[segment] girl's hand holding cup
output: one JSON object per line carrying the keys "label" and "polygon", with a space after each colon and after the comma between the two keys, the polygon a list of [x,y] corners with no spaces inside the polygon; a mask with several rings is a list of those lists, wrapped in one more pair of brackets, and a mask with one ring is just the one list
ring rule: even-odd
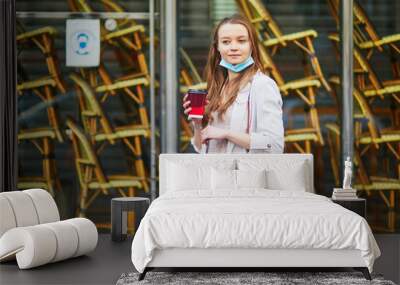
{"label": "girl's hand holding cup", "polygon": [[205,108],[205,107],[209,102],[206,98],[207,92],[204,90],[195,90],[189,89],[188,93],[183,97],[183,103],[184,113],[188,116],[189,120],[192,120],[195,129],[201,129],[202,125],[202,119],[204,114]]}

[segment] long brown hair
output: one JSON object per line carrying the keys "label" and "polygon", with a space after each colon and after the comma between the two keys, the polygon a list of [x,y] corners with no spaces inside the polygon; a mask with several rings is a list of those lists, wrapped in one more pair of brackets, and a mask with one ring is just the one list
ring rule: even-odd
{"label": "long brown hair", "polygon": [[[210,47],[207,63],[205,71],[205,76],[207,80],[207,89],[208,93],[207,97],[210,102],[207,106],[205,112],[205,117],[202,124],[206,125],[213,120],[211,113],[217,110],[219,118],[222,118],[226,111],[234,102],[237,96],[239,89],[245,86],[248,81],[250,81],[254,74],[259,70],[263,71],[263,67],[260,58],[258,47],[258,40],[254,29],[249,21],[244,17],[238,14],[233,15],[233,16],[225,18],[219,22],[214,31],[213,40]],[[248,32],[251,50],[251,55],[254,61],[254,64],[243,71],[236,78],[230,82],[228,82],[228,72],[224,67],[220,66],[221,56],[218,50],[218,33],[221,26],[228,23],[233,24],[241,24],[246,28]],[[224,88],[224,94],[227,94],[227,100],[223,105],[221,101],[222,97],[221,93]]]}

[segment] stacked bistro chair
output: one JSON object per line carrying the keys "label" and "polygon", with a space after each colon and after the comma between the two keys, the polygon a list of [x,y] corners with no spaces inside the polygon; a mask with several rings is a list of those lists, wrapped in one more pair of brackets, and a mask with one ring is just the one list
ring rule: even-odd
{"label": "stacked bistro chair", "polygon": [[[150,126],[148,114],[145,104],[145,94],[143,88],[144,87],[149,85],[149,79],[141,77],[143,78],[136,78],[121,80],[121,79],[110,85],[102,85],[95,88],[96,94],[102,95],[102,100],[113,92],[119,92],[122,96],[126,96],[133,101],[134,105],[133,113],[134,117],[131,122],[132,125],[124,127],[126,129],[133,129],[139,132],[144,139],[150,139]],[[148,169],[140,170],[143,167],[139,167],[138,164],[144,166],[142,158],[142,152],[140,146],[140,136],[135,136],[134,141],[135,141],[134,145],[130,144],[128,137],[132,136],[128,134],[122,139],[125,144],[134,155],[136,169],[141,173],[146,173],[146,180],[143,181],[145,191],[148,191],[148,187],[149,173]],[[157,130],[155,135],[158,135]]]}
{"label": "stacked bistro chair", "polygon": [[[42,157],[42,176],[19,176],[17,185],[19,189],[26,189],[36,187],[46,189],[54,196],[55,194],[55,189],[61,190],[61,184],[57,174],[56,166],[54,156],[54,141],[63,142],[63,138],[56,112],[54,107],[50,106],[47,109],[47,115],[50,126],[24,129],[20,127],[18,134],[18,140],[20,143],[25,142],[29,142],[33,144],[40,153]],[[19,84],[17,87],[20,97],[29,90],[36,94],[45,102],[52,102],[53,100],[51,89],[56,83],[53,79],[49,78]]]}
{"label": "stacked bistro chair", "polygon": [[54,43],[54,38],[57,34],[57,30],[52,27],[44,27],[35,30],[26,32],[23,28],[20,28],[21,32],[17,36],[17,45],[20,47],[28,46],[28,48],[32,46],[36,46],[42,52],[46,59],[47,68],[51,78],[53,78],[56,84],[57,89],[64,94],[66,91],[66,87],[64,82],[61,77],[59,68],[58,64],[58,60],[55,52]]}
{"label": "stacked bistro chair", "polygon": [[[390,113],[393,126],[400,127],[400,110],[399,106],[400,102],[400,67],[398,59],[400,52],[398,45],[400,38],[400,34],[396,35],[392,35],[380,38],[364,10],[357,2],[354,2],[353,10],[354,12],[354,37],[355,41],[354,54],[354,70],[357,87],[368,100],[371,103],[377,99],[390,101],[392,106]],[[369,62],[372,55],[375,50],[379,52],[387,51],[391,57],[392,69],[392,73],[393,77],[388,80],[381,80]],[[338,6],[339,4],[337,0],[328,0],[331,13],[337,24],[339,28],[339,19]],[[339,37],[337,33],[331,33],[329,37],[333,43],[338,56]]]}
{"label": "stacked bistro chair", "polygon": [[[142,155],[141,137],[145,138],[149,137],[149,127],[146,121],[142,122],[142,124],[132,124],[124,126],[113,127],[107,117],[90,85],[77,74],[71,74],[70,77],[77,87],[82,124],[83,124],[85,132],[90,136],[90,140],[93,145],[97,143],[103,143],[98,150],[99,153],[101,148],[103,148],[106,143],[114,144],[116,140],[122,140],[124,143],[132,153],[135,160],[135,167],[136,175],[141,178],[142,188],[147,192],[149,188]],[[145,116],[144,120],[148,120]]]}
{"label": "stacked bistro chair", "polygon": [[52,195],[56,195],[54,189],[61,190],[61,184],[58,178],[56,168],[54,157],[54,141],[63,142],[63,137],[57,111],[54,105],[55,100],[54,91],[56,90],[62,93],[66,93],[66,87],[64,82],[61,77],[55,52],[53,37],[56,35],[56,30],[50,26],[27,32],[20,25],[18,29],[22,31],[17,37],[17,45],[22,49],[34,46],[38,48],[42,52],[46,59],[46,63],[49,75],[44,77],[23,81],[18,83],[17,90],[20,98],[26,98],[26,94],[33,94],[40,98],[42,103],[46,108],[49,125],[43,127],[26,129],[20,128],[18,135],[18,142],[31,142],[38,150],[43,157],[42,164],[42,175],[33,177],[24,177],[20,176],[18,180],[18,188],[22,189],[33,188],[40,188],[47,189]]}
{"label": "stacked bistro chair", "polygon": [[94,250],[96,247],[98,239],[98,233],[96,227],[90,220],[83,218],[76,218],[60,221],[60,216],[55,202],[50,194],[46,191],[42,189],[31,189],[23,191],[13,191],[0,193],[0,211],[1,215],[0,232],[0,262],[14,260],[16,260],[20,269],[27,269],[84,255]]}
{"label": "stacked bistro chair", "polygon": [[[362,6],[355,0],[353,6],[354,18],[354,41],[357,47],[362,50],[367,52],[366,58],[369,60],[375,51],[381,53],[387,51],[391,59],[392,71],[395,78],[400,78],[400,63],[398,59],[400,53],[400,49],[399,45],[400,41],[400,34],[396,34],[380,37],[371,21]],[[332,15],[336,22],[338,28],[339,26],[339,0],[328,0],[329,7]]]}
{"label": "stacked bistro chair", "polygon": [[[125,75],[117,79],[120,80],[126,80],[130,79],[149,80],[149,73],[145,56],[142,50],[142,39],[145,31],[143,25],[132,25],[132,26],[108,33],[102,35],[101,40],[105,45],[102,49],[101,53],[103,54],[107,45],[111,45],[115,50],[123,71]],[[82,76],[83,74],[93,87],[103,84],[106,85],[111,85],[115,82],[105,68],[104,64],[100,64],[100,66],[92,69],[87,72],[82,71]],[[98,75],[103,82],[100,84],[97,80]],[[118,94],[113,90],[109,94],[114,95]]]}
{"label": "stacked bistro chair", "polygon": [[[381,80],[377,74],[372,66],[359,48],[354,47],[353,53],[355,65],[354,66],[355,77],[357,86],[362,92],[364,96],[368,98],[370,102],[374,101],[377,98],[384,100],[386,96],[393,100],[396,104],[400,104],[400,79],[394,78],[390,80]],[[333,43],[337,51],[338,49],[339,41],[339,37],[337,33],[332,33],[328,36]]]}
{"label": "stacked bistro chair", "polygon": [[[180,93],[183,95],[188,92],[189,89],[207,89],[207,83],[202,79],[197,70],[190,57],[184,49],[181,48],[179,49],[181,61],[180,80],[181,85],[180,88]],[[181,135],[181,142],[180,151],[183,152],[186,150],[190,143],[191,137],[193,136],[193,132],[185,115],[180,113]]]}
{"label": "stacked bistro chair", "polygon": [[[286,149],[302,153],[311,153],[313,144],[317,149],[324,145],[324,140],[321,131],[316,103],[316,96],[320,87],[324,87],[327,91],[331,91],[331,87],[325,78],[320,67],[318,59],[316,56],[312,40],[318,34],[313,30],[309,30],[292,34],[283,34],[281,30],[261,1],[255,0],[237,0],[237,4],[242,12],[251,22],[255,28],[258,36],[262,41],[259,45],[260,54],[263,65],[270,75],[276,82],[283,96],[294,95],[305,103],[305,126],[302,128],[292,128],[289,121],[289,127],[285,132],[285,137]],[[301,50],[305,56],[310,57],[311,67],[307,64],[304,67],[305,77],[297,80],[287,81],[283,77],[273,59],[273,56],[279,48],[288,46],[289,44],[293,44]]]}
{"label": "stacked bistro chair", "polygon": [[[357,167],[358,180],[354,187],[359,190],[365,190],[369,196],[373,192],[378,192],[388,210],[387,229],[394,232],[396,223],[395,198],[396,194],[400,189],[400,151],[398,151],[398,146],[400,142],[400,130],[392,127],[386,129],[378,127],[375,116],[370,105],[365,97],[356,87],[353,91],[353,96],[355,103],[356,111],[354,115],[355,122],[354,126],[355,138],[355,155],[354,160]],[[386,176],[370,175],[370,172],[361,160],[367,156],[370,149],[377,150],[382,149],[383,145],[387,148],[388,152],[393,155],[395,167],[390,163],[390,156],[385,160],[380,160],[380,169],[390,176]],[[338,126],[334,124],[327,124],[328,134],[328,143],[330,150],[331,162],[336,184],[339,185],[338,161],[340,140],[340,131]],[[330,82],[339,86],[340,82],[338,77],[332,77]],[[368,156],[368,161],[378,161],[376,157]],[[389,199],[384,193],[388,191]]]}
{"label": "stacked bistro chair", "polygon": [[[332,90],[324,76],[314,49],[313,43],[313,39],[317,37],[317,32],[314,30],[308,30],[290,34],[284,34],[265,6],[263,4],[261,0],[236,0],[238,6],[242,12],[251,22],[255,28],[259,39],[262,41],[262,45],[270,50],[270,54],[273,56],[278,50],[280,48],[286,47],[292,44],[299,48],[301,50],[310,58],[311,66],[315,73],[311,75],[319,80],[324,88],[328,91]],[[309,71],[309,66],[305,65],[304,67],[307,74]]]}
{"label": "stacked bistro chair", "polygon": [[321,131],[319,120],[318,111],[316,105],[316,97],[317,89],[322,85],[318,79],[314,78],[303,79],[286,82],[283,77],[278,68],[266,50],[262,45],[259,45],[261,59],[264,67],[275,80],[283,96],[294,95],[298,96],[307,106],[308,110],[305,114],[307,125],[303,128],[289,129],[285,130],[285,143],[293,146],[299,153],[311,153],[311,147],[313,143],[319,146],[324,146],[324,140]]}
{"label": "stacked bistro chair", "polygon": [[[375,118],[379,116],[374,115],[367,99],[355,86],[353,93],[353,97],[357,103],[358,111],[355,115],[355,141],[357,147],[365,145],[365,150],[361,151],[364,153],[371,147],[378,149],[384,144],[400,164],[400,153],[397,149],[400,142],[400,129],[390,126],[384,129],[381,129],[377,126]],[[329,79],[332,84],[340,85],[340,79],[336,76]],[[367,122],[367,132],[364,132],[363,123]],[[400,178],[400,165],[396,171]]]}
{"label": "stacked bistro chair", "polygon": [[[66,122],[70,138],[72,142],[74,152],[76,172],[79,179],[80,187],[79,203],[78,216],[85,217],[88,213],[88,209],[99,195],[100,194],[108,195],[113,194],[114,190],[124,197],[129,196],[135,196],[135,190],[143,188],[143,177],[135,176],[128,174],[122,174],[106,175],[95,150],[92,145],[89,138],[82,129],[69,117]],[[104,224],[96,223],[97,227],[110,228],[110,223]]]}
{"label": "stacked bistro chair", "polygon": [[[144,50],[147,40],[144,26],[138,24],[132,19],[117,20],[116,30],[108,31],[101,25],[101,54],[102,62],[99,67],[88,69],[80,68],[79,75],[75,74],[70,77],[74,82],[78,91],[82,122],[85,130],[90,136],[92,144],[102,143],[101,149],[107,143],[113,144],[117,140],[121,140],[133,155],[135,161],[133,167],[137,175],[142,177],[142,187],[147,193],[148,189],[148,172],[145,168],[142,157],[142,140],[150,139],[150,127],[148,113],[146,106],[145,88],[149,86],[150,78]],[[130,125],[112,128],[109,121],[102,110],[101,104],[111,97],[116,97],[123,102],[129,114],[133,116]],[[120,76],[111,76],[103,62],[104,54],[109,50],[113,51],[120,66]],[[88,1],[68,0],[71,11],[94,12]],[[106,11],[115,12],[124,12],[123,8],[114,1],[102,0],[98,3],[103,5]],[[129,99],[129,104],[125,103],[125,99]]]}

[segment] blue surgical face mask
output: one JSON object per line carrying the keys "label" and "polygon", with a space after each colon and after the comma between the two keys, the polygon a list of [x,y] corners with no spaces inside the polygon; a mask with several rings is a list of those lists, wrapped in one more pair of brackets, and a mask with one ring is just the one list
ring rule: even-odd
{"label": "blue surgical face mask", "polygon": [[251,55],[245,61],[235,65],[229,63],[223,59],[222,58],[219,64],[219,65],[228,69],[236,73],[238,73],[242,71],[251,65],[254,64],[254,61]]}

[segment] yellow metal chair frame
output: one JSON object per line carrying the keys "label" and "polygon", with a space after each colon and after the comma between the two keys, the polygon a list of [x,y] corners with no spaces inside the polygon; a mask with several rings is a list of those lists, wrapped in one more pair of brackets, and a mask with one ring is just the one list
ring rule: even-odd
{"label": "yellow metal chair frame", "polygon": [[62,93],[66,93],[66,87],[61,77],[56,54],[54,47],[54,42],[53,38],[57,33],[56,29],[49,27],[44,27],[31,31],[22,33],[17,36],[17,45],[23,45],[29,42],[33,42],[41,51],[46,58],[46,62],[50,76],[55,80],[56,86],[58,90]]}
{"label": "yellow metal chair frame", "polygon": [[56,111],[53,105],[55,101],[55,98],[53,94],[53,89],[57,84],[55,79],[50,77],[43,77],[45,78],[37,79],[32,81],[26,82],[21,83],[17,85],[17,91],[19,96],[23,96],[26,91],[31,91],[43,101],[43,103],[47,105],[47,111],[50,125],[55,133],[55,137],[59,142],[63,142],[63,136],[60,127],[58,116]]}
{"label": "yellow metal chair frame", "polygon": [[[398,163],[398,176],[400,179],[400,129],[392,126],[384,129],[379,129],[375,121],[376,116],[374,115],[368,102],[361,92],[356,88],[353,89],[353,97],[355,100],[355,105],[358,111],[355,115],[355,122],[354,126],[355,130],[355,143],[357,147],[365,146],[360,152],[361,156],[368,151],[371,146],[378,150],[381,145],[385,145],[387,148],[393,155]],[[336,75],[330,79],[331,83],[338,86],[340,85],[340,80]],[[366,122],[368,131],[364,131],[363,123]],[[334,87],[332,91],[336,92]]]}
{"label": "yellow metal chair frame", "polygon": [[[381,81],[371,65],[358,47],[354,47],[353,53],[354,55],[354,70],[357,88],[362,95],[371,103],[378,98],[382,100],[388,99],[392,101],[393,105],[399,107],[400,105],[400,79],[389,80]],[[400,128],[400,108],[390,108],[390,115],[393,127]],[[339,38],[337,33],[333,33],[328,36],[334,44],[335,48],[338,54],[338,48]],[[335,92],[332,92],[333,96],[336,97]],[[338,81],[337,77],[334,81]]]}
{"label": "yellow metal chair frame", "polygon": [[28,129],[21,129],[18,134],[18,139],[19,143],[26,141],[31,142],[38,150],[42,156],[42,176],[19,176],[17,186],[18,189],[23,189],[38,188],[45,189],[54,197],[56,191],[61,191],[62,189],[60,181],[57,174],[56,166],[54,156],[54,146],[53,142],[56,138],[56,133],[50,128],[32,128]]}
{"label": "yellow metal chair frame", "polygon": [[[284,34],[281,30],[279,26],[270,13],[260,0],[235,0],[238,6],[242,12],[251,22],[255,28],[259,39],[261,39],[263,46],[271,50],[271,55],[273,56],[279,48],[285,47],[292,43],[301,50],[306,55],[310,58],[311,66],[316,76],[327,91],[331,91],[329,84],[324,76],[317,57],[313,44],[313,38],[317,38],[317,32],[314,30],[308,30],[290,34]],[[304,66],[306,72],[309,72],[309,66]]]}
{"label": "yellow metal chair frame", "polygon": [[43,157],[42,164],[42,176],[28,177],[18,177],[18,189],[37,188],[42,188],[48,190],[54,197],[56,188],[61,192],[61,184],[58,178],[56,168],[54,157],[54,146],[53,141],[56,140],[63,143],[63,137],[60,128],[59,122],[55,108],[53,106],[54,98],[51,90],[57,85],[55,78],[48,77],[32,81],[22,83],[17,85],[17,90],[21,97],[26,91],[31,91],[39,97],[47,105],[47,115],[50,125],[49,127],[22,129],[19,130],[18,137],[19,142],[27,141],[32,143],[38,150]]}
{"label": "yellow metal chair frame", "polygon": [[[354,70],[356,77],[357,88],[362,92],[364,96],[372,100],[378,97],[382,99],[386,96],[390,96],[400,105],[400,79],[387,80],[385,81],[380,80],[378,76],[371,65],[362,53],[358,47],[354,47],[353,52],[355,64],[354,66]],[[335,50],[338,52],[339,37],[337,33],[330,33],[329,38],[334,44]]]}
{"label": "yellow metal chair frame", "polygon": [[[135,189],[141,189],[143,177],[141,177],[123,174],[124,175],[110,175],[106,176],[91,143],[82,130],[72,119],[68,118],[66,123],[70,131],[70,138],[72,141],[75,159],[75,165],[80,185],[80,191],[78,215],[85,218],[88,209],[99,194],[110,195],[109,191],[115,188],[122,197],[130,196],[135,196]],[[98,224],[100,227],[105,225]],[[107,223],[106,227],[110,227]]]}
{"label": "yellow metal chair frame", "polygon": [[[141,40],[139,34],[144,32],[144,27],[140,25],[136,25],[120,30],[102,35],[102,41],[111,45],[114,47],[123,69],[130,72],[119,79],[122,80],[146,78],[149,81],[149,73],[145,55],[141,50],[142,46]],[[101,64],[96,68],[85,70],[81,69],[81,73],[93,88],[101,84],[98,82],[97,73],[104,85],[113,85],[113,80],[103,64]],[[111,89],[110,92],[111,95],[116,95],[115,91]],[[101,55],[104,51],[104,48],[102,48]],[[129,39],[131,35],[134,39]]]}
{"label": "yellow metal chair frame", "polygon": [[140,137],[149,138],[150,134],[149,124],[132,124],[124,126],[113,127],[105,114],[92,89],[86,81],[77,74],[71,74],[70,77],[75,84],[76,84],[81,112],[81,117],[84,128],[86,132],[90,137],[93,145],[96,143],[101,143],[101,144],[97,151],[99,152],[105,147],[107,143],[114,144],[116,140],[121,140],[133,154],[135,160],[135,164],[134,168],[137,176],[143,178],[141,179],[142,187],[146,192],[149,190],[148,180],[146,177],[146,172],[142,156],[142,149]]}
{"label": "yellow metal chair frame", "polygon": [[[86,0],[67,0],[69,6],[71,10],[77,12],[77,11],[84,12],[93,12],[93,10]],[[103,5],[106,11],[115,12],[125,12],[123,8],[115,2],[114,1],[106,0],[100,0],[99,2]],[[126,24],[135,23],[135,21],[134,20],[126,19],[118,19],[117,22],[118,22],[118,26],[125,26]]]}
{"label": "yellow metal chair frame", "polygon": [[[324,146],[324,140],[321,132],[317,108],[316,107],[316,89],[321,86],[319,79],[312,76],[303,79],[286,82],[279,70],[266,50],[262,45],[259,45],[260,56],[265,69],[275,80],[283,96],[294,95],[303,101],[309,109],[307,113],[307,127],[300,129],[285,130],[285,142],[294,146],[296,150],[302,153],[311,153],[311,144],[315,143],[320,146]],[[304,146],[300,145],[304,142]]]}
{"label": "yellow metal chair frame", "polygon": [[[391,57],[392,71],[395,77],[396,78],[400,78],[400,62],[395,57],[400,55],[400,49],[399,45],[400,41],[400,34],[395,34],[382,37],[379,36],[374,26],[362,6],[355,0],[353,5],[354,19],[354,37],[355,43],[359,49],[367,51],[367,56],[365,57],[369,60],[373,54],[374,50],[378,50],[379,52],[383,52],[385,47],[389,48],[389,53]],[[328,2],[331,13],[335,20],[338,28],[339,28],[339,0],[328,0]]]}

